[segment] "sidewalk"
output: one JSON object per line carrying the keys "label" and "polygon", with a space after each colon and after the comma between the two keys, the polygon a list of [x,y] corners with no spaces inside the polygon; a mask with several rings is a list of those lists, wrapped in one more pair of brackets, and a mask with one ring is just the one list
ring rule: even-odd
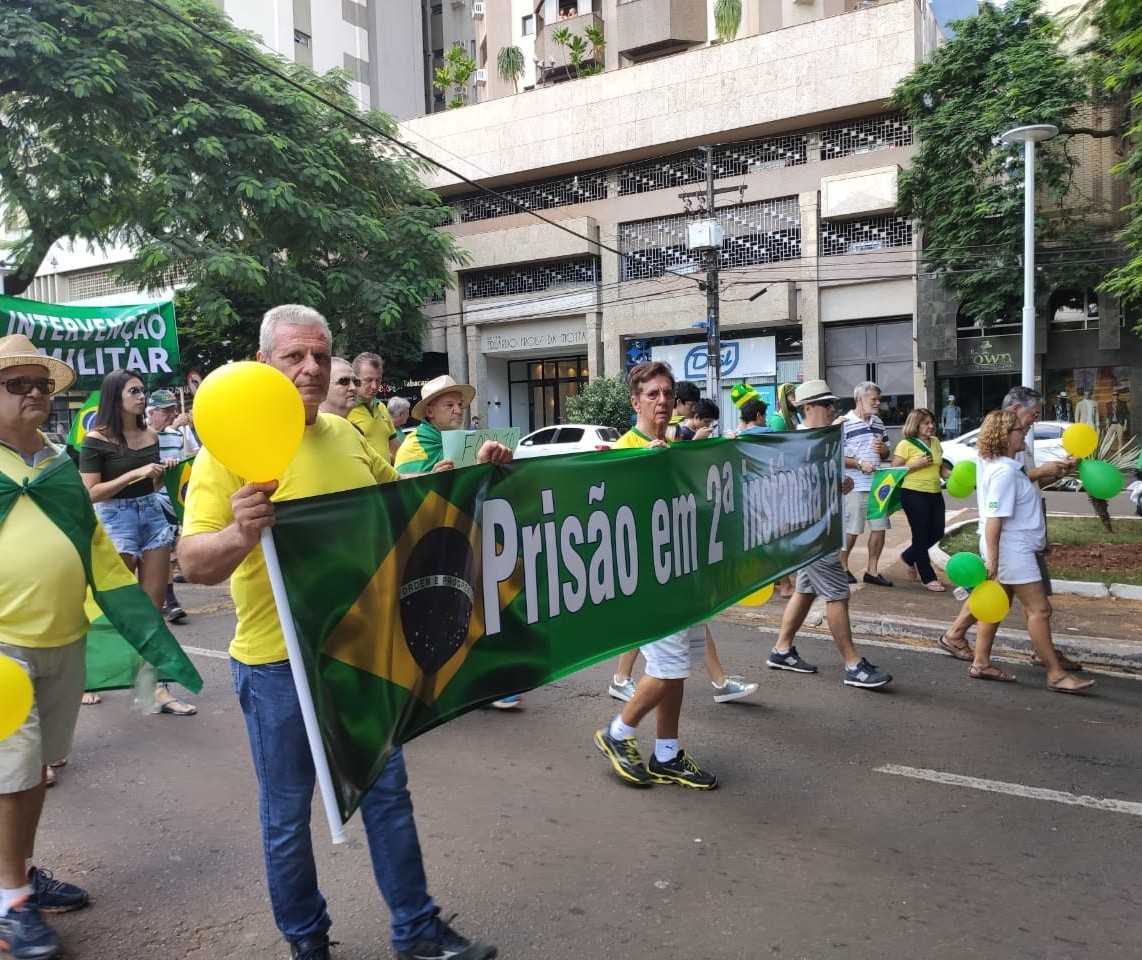
{"label": "sidewalk", "polygon": [[[898,557],[910,541],[910,531],[902,513],[893,516],[879,570],[896,584],[891,588],[859,583],[851,587],[850,614],[855,636],[886,637],[932,647],[962,607],[950,589],[945,593],[934,593],[907,579],[905,567]],[[1057,593],[1053,598],[1052,634],[1055,644],[1062,652],[1091,664],[1142,671],[1142,601],[1107,597],[1099,598]],[[1023,655],[1031,653],[1022,606],[1016,600],[1000,627],[995,645],[995,653]],[[777,629],[786,604],[775,594],[763,607],[731,607],[720,616],[739,622]],[[867,532],[859,538],[851,559],[851,568],[859,581],[867,566]],[[974,509],[948,511],[948,525],[976,517]],[[812,612],[803,632],[828,632],[824,624],[811,628]],[[947,582],[942,570],[938,568],[941,582]]]}

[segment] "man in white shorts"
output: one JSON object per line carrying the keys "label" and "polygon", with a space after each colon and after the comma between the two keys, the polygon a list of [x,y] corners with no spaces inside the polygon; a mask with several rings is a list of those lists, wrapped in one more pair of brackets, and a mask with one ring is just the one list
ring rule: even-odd
{"label": "man in white shorts", "polygon": [[863,576],[864,583],[887,587],[893,586],[892,582],[877,571],[885,541],[885,534],[890,525],[887,517],[873,520],[866,519],[868,501],[874,473],[883,467],[889,451],[883,422],[878,415],[881,402],[881,389],[870,380],[856,384],[854,391],[855,408],[841,419],[844,432],[844,462],[847,476],[852,480],[852,489],[845,497],[845,544],[840,555],[847,582],[851,584],[858,582],[849,565],[849,557],[857,539],[868,525],[869,529],[867,569]]}
{"label": "man in white shorts", "polygon": [[[834,552],[799,570],[796,576],[795,593],[786,606],[776,643],[767,660],[767,667],[801,673],[816,673],[818,668],[800,657],[793,643],[797,631],[803,623],[816,596],[826,600],[826,617],[829,629],[845,663],[843,681],[845,685],[868,689],[882,688],[892,682],[892,677],[858,655],[853,644],[849,607],[850,593],[846,576],[838,553]],[[826,427],[832,422],[836,399],[824,380],[812,380],[799,385],[794,396],[794,404],[802,413],[802,430]],[[852,488],[852,479],[847,475],[842,486],[842,493],[849,494]]]}

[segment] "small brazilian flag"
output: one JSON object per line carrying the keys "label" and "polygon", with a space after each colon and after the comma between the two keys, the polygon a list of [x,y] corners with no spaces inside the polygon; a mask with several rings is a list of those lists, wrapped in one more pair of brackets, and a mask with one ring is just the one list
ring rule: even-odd
{"label": "small brazilian flag", "polygon": [[164,487],[169,499],[177,520],[177,524],[181,526],[185,509],[186,494],[195,457],[191,457],[164,471],[162,475]]}
{"label": "small brazilian flag", "polygon": [[98,409],[100,397],[100,393],[98,390],[91,393],[88,398],[76,413],[67,438],[67,444],[77,450],[82,446],[83,439],[94,423]]}
{"label": "small brazilian flag", "polygon": [[905,467],[880,469],[874,473],[866,514],[866,518],[870,520],[885,518],[900,509],[900,484],[908,472]]}

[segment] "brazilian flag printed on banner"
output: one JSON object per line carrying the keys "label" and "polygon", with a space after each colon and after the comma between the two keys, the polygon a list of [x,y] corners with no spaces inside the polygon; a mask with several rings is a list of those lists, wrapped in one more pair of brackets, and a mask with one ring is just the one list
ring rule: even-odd
{"label": "brazilian flag printed on banner", "polygon": [[83,440],[94,423],[98,408],[101,393],[97,390],[92,392],[74,416],[67,440],[67,444],[77,450],[81,448]]}
{"label": "brazilian flag printed on banner", "polygon": [[874,473],[865,517],[870,520],[885,518],[901,508],[900,497],[900,484],[908,472],[906,467],[881,469]]}
{"label": "brazilian flag printed on banner", "polygon": [[627,450],[536,459],[501,467],[483,465],[315,498],[277,503],[273,535],[342,814],[347,819],[395,746],[498,697],[540,686],[626,649],[702,622],[762,586],[839,548],[842,539],[840,428],[819,430],[692,442],[663,450]]}
{"label": "brazilian flag printed on banner", "polygon": [[186,494],[194,461],[194,456],[181,461],[174,467],[164,470],[162,476],[164,487],[176,517],[177,524],[181,526],[183,522],[185,507]]}

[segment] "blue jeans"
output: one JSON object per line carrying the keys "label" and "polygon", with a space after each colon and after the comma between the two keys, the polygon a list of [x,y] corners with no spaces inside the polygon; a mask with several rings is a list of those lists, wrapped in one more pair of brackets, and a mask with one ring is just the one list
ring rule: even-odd
{"label": "blue jeans", "polygon": [[[310,828],[310,815],[316,777],[288,661],[252,666],[231,659],[232,679],[245,717],[259,788],[261,828],[269,894],[275,921],[284,938],[291,943],[312,935],[326,935],[331,923],[325,900],[319,889]],[[391,914],[392,944],[399,952],[437,933],[439,911],[428,892],[401,747],[397,747],[360,805],[376,882]]]}

